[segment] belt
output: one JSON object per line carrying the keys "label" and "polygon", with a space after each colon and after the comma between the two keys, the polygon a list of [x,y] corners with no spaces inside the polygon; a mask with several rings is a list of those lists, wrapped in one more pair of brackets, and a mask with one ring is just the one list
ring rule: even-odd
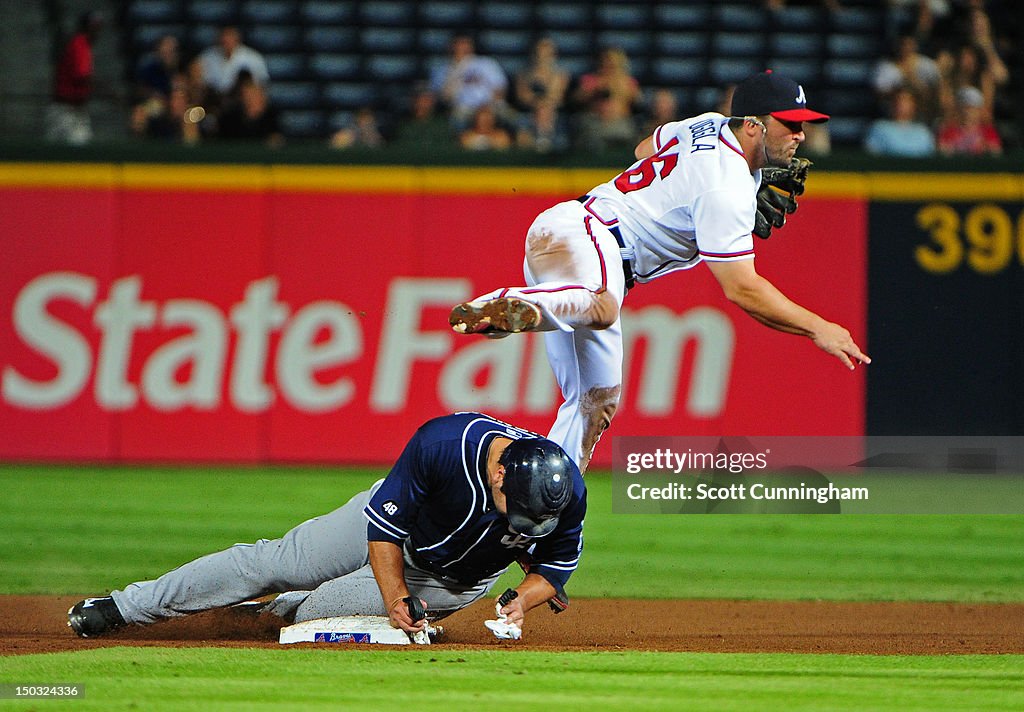
{"label": "belt", "polygon": [[[635,278],[630,260],[622,258],[622,267],[625,280],[625,286],[627,290],[633,289],[635,285]],[[616,241],[621,251],[627,249],[621,234],[620,228],[616,225],[612,226],[606,226]],[[586,194],[576,198],[576,201],[584,205],[592,197]]]}

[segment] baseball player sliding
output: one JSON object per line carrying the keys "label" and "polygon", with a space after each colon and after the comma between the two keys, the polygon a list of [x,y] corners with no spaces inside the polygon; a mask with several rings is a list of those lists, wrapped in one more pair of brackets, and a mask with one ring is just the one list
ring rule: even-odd
{"label": "baseball player sliding", "polygon": [[246,601],[274,592],[288,592],[267,604],[265,610],[298,622],[335,616],[386,615],[393,626],[412,634],[425,630],[427,619],[414,620],[410,612],[418,598],[431,620],[439,620],[485,596],[510,563],[528,556],[531,563],[520,586],[501,595],[497,621],[488,622],[497,636],[518,638],[526,611],[549,601],[565,604],[564,586],[579,563],[587,493],[579,470],[555,443],[479,413],[460,413],[430,420],[418,429],[387,476],[334,511],[301,524],[279,539],[240,544],[183,565],[155,580],[133,583],[109,596],[82,600],[68,611],[69,626],[81,637],[99,636],[127,624],[140,625]]}
{"label": "baseball player sliding", "polygon": [[755,270],[752,233],[767,238],[796,208],[795,196],[802,193],[808,163],[793,156],[804,139],[803,122],[825,122],[829,116],[808,109],[803,87],[770,71],[745,79],[735,89],[730,118],[713,112],[660,126],[635,148],[636,161],[629,169],[577,199],[561,203],[539,215],[526,234],[525,286],[496,290],[453,308],[449,322],[458,333],[482,333],[496,337],[523,331],[544,331],[547,353],[564,398],[548,437],[561,445],[585,472],[600,435],[609,426],[618,405],[622,378],[622,335],[619,311],[628,288],[705,261],[727,297],[766,327],[807,337],[850,369],[869,361],[846,329],[794,303]]}

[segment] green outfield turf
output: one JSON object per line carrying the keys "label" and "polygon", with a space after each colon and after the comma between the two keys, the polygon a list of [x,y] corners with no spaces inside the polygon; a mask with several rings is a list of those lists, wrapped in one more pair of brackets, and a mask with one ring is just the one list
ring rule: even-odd
{"label": "green outfield turf", "polygon": [[[0,684],[84,684],[85,697],[71,701],[0,700],[1,709],[168,709],[225,710],[333,708],[379,710],[547,709],[868,710],[1024,709],[1024,656],[884,656],[606,652],[534,652],[510,646],[508,650],[414,650],[162,648],[114,648],[0,658]],[[758,515],[612,515],[610,477],[594,474],[587,477],[590,500],[583,562],[568,588],[573,596],[882,600],[1024,601],[1024,518],[1004,516]],[[77,594],[101,593],[135,580],[153,577],[193,557],[243,541],[276,536],[305,518],[330,510],[383,474],[382,470],[25,467],[0,465],[0,516],[7,545],[0,563],[0,593]]]}
{"label": "green outfield turf", "polygon": [[[0,679],[20,682],[76,683],[84,686],[84,696],[72,702],[35,702],[36,708],[67,707],[77,711],[121,709],[158,710],[209,709],[239,710],[270,709],[421,710],[621,710],[805,710],[1011,710],[1024,708],[1024,656],[877,657],[873,656],[643,653],[566,653],[411,650],[407,651],[167,649],[111,648],[85,652],[4,658]],[[6,703],[11,709],[32,709],[25,700]]]}
{"label": "green outfield turf", "polygon": [[[1024,516],[875,515],[612,515],[610,477],[588,475],[589,504],[582,564],[570,583],[570,595],[587,597],[724,598],[880,600],[1024,601]],[[383,470],[323,469],[207,469],[63,467],[28,467],[0,465],[0,516],[6,541],[0,593],[94,594],[160,574],[192,558],[243,541],[275,537],[301,521],[334,508],[384,474]]]}

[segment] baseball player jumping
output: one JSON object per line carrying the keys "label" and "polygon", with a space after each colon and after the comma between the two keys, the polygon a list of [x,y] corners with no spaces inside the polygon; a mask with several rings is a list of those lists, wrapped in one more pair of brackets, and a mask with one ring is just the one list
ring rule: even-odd
{"label": "baseball player jumping", "polygon": [[515,592],[502,595],[499,619],[519,633],[526,611],[546,602],[565,605],[564,585],[578,566],[587,493],[579,470],[555,443],[478,413],[460,413],[430,420],[418,429],[387,476],[335,511],[300,524],[279,539],[240,544],[183,565],[155,580],[133,583],[104,597],[86,599],[70,608],[68,624],[81,637],[98,636],[127,624],[144,624],[250,600],[273,592],[288,592],[268,604],[265,610],[299,622],[332,616],[387,615],[393,626],[412,634],[424,630],[428,619],[412,619],[410,597],[417,597],[432,620],[443,618],[486,595],[511,562],[529,558],[528,572]]}
{"label": "baseball player jumping", "polygon": [[609,426],[618,404],[622,378],[622,336],[619,313],[626,291],[635,285],[706,262],[727,298],[767,327],[807,337],[850,369],[869,360],[845,329],[794,303],[755,271],[752,233],[767,238],[796,208],[795,196],[802,193],[808,163],[793,157],[804,138],[802,122],[827,122],[827,115],[808,109],[803,87],[770,71],[745,79],[735,89],[730,118],[713,112],[660,126],[635,148],[636,161],[629,169],[577,199],[555,205],[538,216],[527,233],[524,274],[527,286],[496,290],[453,308],[449,320],[456,333],[482,333],[495,337],[523,331],[544,331],[548,358],[565,398],[548,437],[561,445],[585,472],[600,435]]}

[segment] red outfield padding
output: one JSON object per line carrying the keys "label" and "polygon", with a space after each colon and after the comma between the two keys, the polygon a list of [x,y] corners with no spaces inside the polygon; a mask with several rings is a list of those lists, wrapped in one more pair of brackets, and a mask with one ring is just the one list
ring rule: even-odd
{"label": "red outfield padding", "polygon": [[[560,401],[538,337],[516,336],[497,341],[453,334],[446,321],[451,305],[498,286],[520,285],[524,234],[537,212],[571,195],[308,192],[0,187],[0,233],[5,259],[0,288],[0,459],[17,460],[276,462],[306,461],[388,463],[425,418],[456,410],[482,410],[545,434]],[[858,435],[864,430],[864,368],[853,375],[807,340],[768,330],[725,301],[707,268],[702,266],[633,289],[625,301],[627,387],[610,435]],[[756,247],[758,269],[794,300],[849,328],[863,346],[866,338],[866,203],[857,199],[813,199],[813,184],[790,224]],[[599,444],[594,464],[610,465],[611,443]]]}

